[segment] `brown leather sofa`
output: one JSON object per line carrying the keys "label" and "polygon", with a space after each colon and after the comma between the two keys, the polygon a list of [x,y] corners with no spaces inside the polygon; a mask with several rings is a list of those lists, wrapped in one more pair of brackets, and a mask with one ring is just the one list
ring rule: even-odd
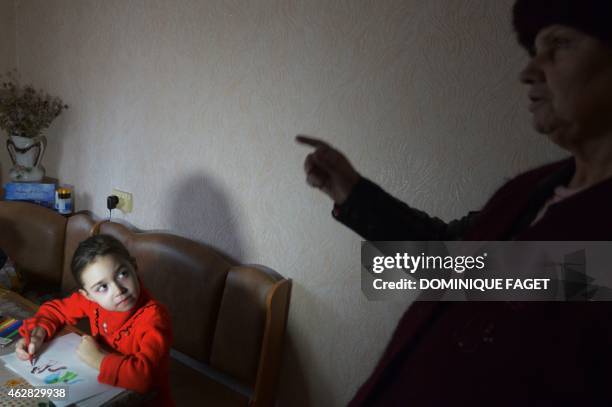
{"label": "brown leather sofa", "polygon": [[76,286],[69,269],[70,260],[78,243],[99,227],[100,233],[113,235],[124,243],[137,261],[140,275],[148,289],[169,308],[173,322],[174,337],[171,372],[173,395],[178,405],[245,406],[272,406],[274,402],[280,367],[291,289],[291,281],[272,271],[236,264],[211,248],[191,240],[165,233],[135,233],[119,223],[97,223],[87,214],[77,214],[67,218],[45,208],[28,203],[2,201],[0,205],[0,245],[25,273],[29,281],[36,284],[38,289],[56,289],[67,295]]}

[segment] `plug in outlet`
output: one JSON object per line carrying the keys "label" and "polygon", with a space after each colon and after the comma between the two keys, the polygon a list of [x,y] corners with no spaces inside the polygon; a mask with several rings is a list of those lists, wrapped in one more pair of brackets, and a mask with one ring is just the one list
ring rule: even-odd
{"label": "plug in outlet", "polygon": [[112,195],[116,195],[119,199],[119,201],[116,208],[120,210],[124,213],[131,213],[133,209],[133,202],[131,193],[122,191],[117,189],[112,189]]}

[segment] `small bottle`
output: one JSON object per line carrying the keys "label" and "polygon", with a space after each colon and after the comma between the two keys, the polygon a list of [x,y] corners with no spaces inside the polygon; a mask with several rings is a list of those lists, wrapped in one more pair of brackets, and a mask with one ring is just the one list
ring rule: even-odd
{"label": "small bottle", "polygon": [[66,188],[58,188],[56,191],[56,208],[59,213],[64,215],[72,213],[72,194],[70,189]]}

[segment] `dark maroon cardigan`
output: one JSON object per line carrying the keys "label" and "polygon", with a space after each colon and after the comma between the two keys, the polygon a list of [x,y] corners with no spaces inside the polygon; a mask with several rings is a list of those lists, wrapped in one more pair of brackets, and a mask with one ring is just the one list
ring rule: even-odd
{"label": "dark maroon cardigan", "polygon": [[[415,302],[403,315],[383,355],[370,377],[361,387],[349,406],[528,405],[594,405],[608,405],[612,400],[612,303],[589,303]],[[574,170],[574,162],[571,158],[527,172],[515,178],[498,190],[478,215],[461,221],[461,239],[470,240],[612,240],[612,178],[551,206],[543,219],[530,228],[530,223],[556,185],[566,184]],[[371,218],[372,211],[408,218],[412,222],[422,222],[423,215],[396,201],[362,182],[356,198],[351,196],[345,208],[336,208],[334,217],[358,231],[368,240],[367,230],[380,241],[385,229],[375,226],[387,223],[387,230],[393,230],[395,240],[417,240],[398,235],[407,225],[392,225],[393,219]],[[438,219],[429,219],[438,235],[422,237],[429,240],[446,237]],[[427,230],[425,226],[417,224],[417,230]],[[405,214],[408,209],[418,213]],[[377,357],[372,354],[359,357]]]}

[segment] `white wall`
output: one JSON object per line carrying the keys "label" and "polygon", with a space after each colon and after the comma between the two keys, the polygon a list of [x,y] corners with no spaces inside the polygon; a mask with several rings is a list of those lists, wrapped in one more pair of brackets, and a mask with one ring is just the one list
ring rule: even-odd
{"label": "white wall", "polygon": [[[16,68],[15,31],[15,0],[0,0],[0,74],[3,74],[15,68]],[[5,132],[0,130],[0,191],[4,182],[6,182],[10,165],[10,159],[5,147],[6,140],[6,136]]]}
{"label": "white wall", "polygon": [[319,405],[334,406],[345,404],[373,367],[407,303],[366,302],[359,289],[359,237],[330,219],[331,202],[305,185],[301,164],[308,150],[293,143],[294,134],[302,132],[327,139],[347,153],[360,170],[398,196],[447,220],[480,207],[504,178],[561,154],[530,129],[526,93],[517,83],[518,72],[525,60],[511,33],[509,13],[512,1],[322,0],[177,0],[18,0],[16,49],[23,77],[64,99],[71,107],[48,131],[49,150],[44,162],[50,175],[77,187],[77,207],[105,216],[105,198],[114,186],[134,193],[135,212],[124,219],[142,229],[163,229],[211,244],[242,261],[267,265],[294,280],[286,360],[281,385],[281,406]]}

